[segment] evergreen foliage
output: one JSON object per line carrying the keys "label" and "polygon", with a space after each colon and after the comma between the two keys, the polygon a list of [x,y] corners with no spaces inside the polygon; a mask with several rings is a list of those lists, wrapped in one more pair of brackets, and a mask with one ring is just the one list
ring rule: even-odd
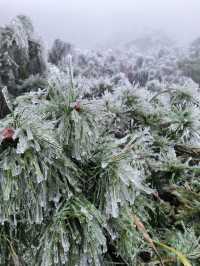
{"label": "evergreen foliage", "polygon": [[[24,88],[22,95],[8,99],[3,95],[10,113],[0,119],[0,265],[62,266],[137,265],[192,265],[196,266],[200,264],[199,224],[200,206],[199,164],[200,154],[200,95],[196,84],[189,81],[185,85],[177,84],[156,82],[153,90],[149,88],[148,81],[138,87],[131,84],[125,75],[114,76],[121,66],[111,56],[105,55],[105,64],[99,64],[96,60],[96,68],[92,70],[102,74],[105,79],[101,87],[102,81],[92,76],[87,80],[86,68],[87,60],[81,69],[79,60],[81,55],[77,52],[74,59],[74,70],[77,76],[73,76],[72,61],[70,56],[64,71],[53,65],[48,64],[44,86],[35,91],[36,86],[30,83],[29,92]],[[18,18],[26,38],[20,38],[18,42],[24,50],[23,57],[29,50],[29,36],[32,32],[32,27],[27,19]],[[106,70],[110,59],[113,63],[113,74]],[[145,64],[137,60],[136,65],[141,69]],[[32,65],[32,57],[25,64]],[[32,80],[32,70],[27,79]],[[2,71],[8,72],[7,68],[2,67]]]}

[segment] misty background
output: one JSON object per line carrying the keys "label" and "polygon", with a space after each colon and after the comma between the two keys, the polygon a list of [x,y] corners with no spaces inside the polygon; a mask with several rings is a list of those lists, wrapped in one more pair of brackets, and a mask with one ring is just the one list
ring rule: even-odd
{"label": "misty background", "polygon": [[136,38],[140,35],[150,31],[162,31],[180,43],[186,43],[190,42],[195,38],[200,36],[200,0],[27,0],[0,0],[0,25],[8,23],[10,19],[19,14],[24,14],[30,16],[33,22],[36,31],[46,44],[51,45],[54,39],[59,38],[67,42],[71,42],[77,46],[85,48],[89,48],[104,44],[111,45],[121,42],[129,42]]}

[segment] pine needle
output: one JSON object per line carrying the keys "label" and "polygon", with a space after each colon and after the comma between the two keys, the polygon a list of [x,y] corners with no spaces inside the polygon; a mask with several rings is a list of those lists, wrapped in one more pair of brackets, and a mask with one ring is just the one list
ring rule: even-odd
{"label": "pine needle", "polygon": [[184,254],[172,247],[170,247],[163,243],[156,241],[152,241],[156,244],[166,250],[171,252],[175,254],[181,263],[185,266],[192,266],[192,265],[189,261]]}

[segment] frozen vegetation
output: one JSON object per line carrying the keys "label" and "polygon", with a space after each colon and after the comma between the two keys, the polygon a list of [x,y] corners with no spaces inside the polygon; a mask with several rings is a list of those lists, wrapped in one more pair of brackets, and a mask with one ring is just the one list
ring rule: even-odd
{"label": "frozen vegetation", "polygon": [[195,40],[188,49],[179,48],[167,38],[162,36],[144,36],[114,49],[82,50],[71,44],[56,39],[51,50],[45,53],[40,40],[35,37],[33,25],[27,16],[18,16],[8,26],[0,28],[0,195],[0,265],[17,266],[92,266],[123,265],[133,266],[152,265],[172,265],[196,266],[200,265],[200,224],[200,183],[199,179],[200,167],[200,39]]}

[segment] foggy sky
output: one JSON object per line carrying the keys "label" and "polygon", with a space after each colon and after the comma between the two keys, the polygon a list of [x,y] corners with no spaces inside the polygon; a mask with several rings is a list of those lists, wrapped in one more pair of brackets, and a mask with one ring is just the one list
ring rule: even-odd
{"label": "foggy sky", "polygon": [[44,41],[50,43],[56,38],[60,38],[66,41],[71,41],[77,46],[90,48],[99,43],[106,43],[113,40],[113,42],[124,41],[124,42],[133,40],[138,35],[150,29],[158,30],[162,30],[169,34],[174,38],[180,41],[190,41],[194,38],[200,36],[200,0],[0,0],[0,25],[8,23],[10,19],[18,14],[24,14],[31,17],[37,32],[42,37]]}

